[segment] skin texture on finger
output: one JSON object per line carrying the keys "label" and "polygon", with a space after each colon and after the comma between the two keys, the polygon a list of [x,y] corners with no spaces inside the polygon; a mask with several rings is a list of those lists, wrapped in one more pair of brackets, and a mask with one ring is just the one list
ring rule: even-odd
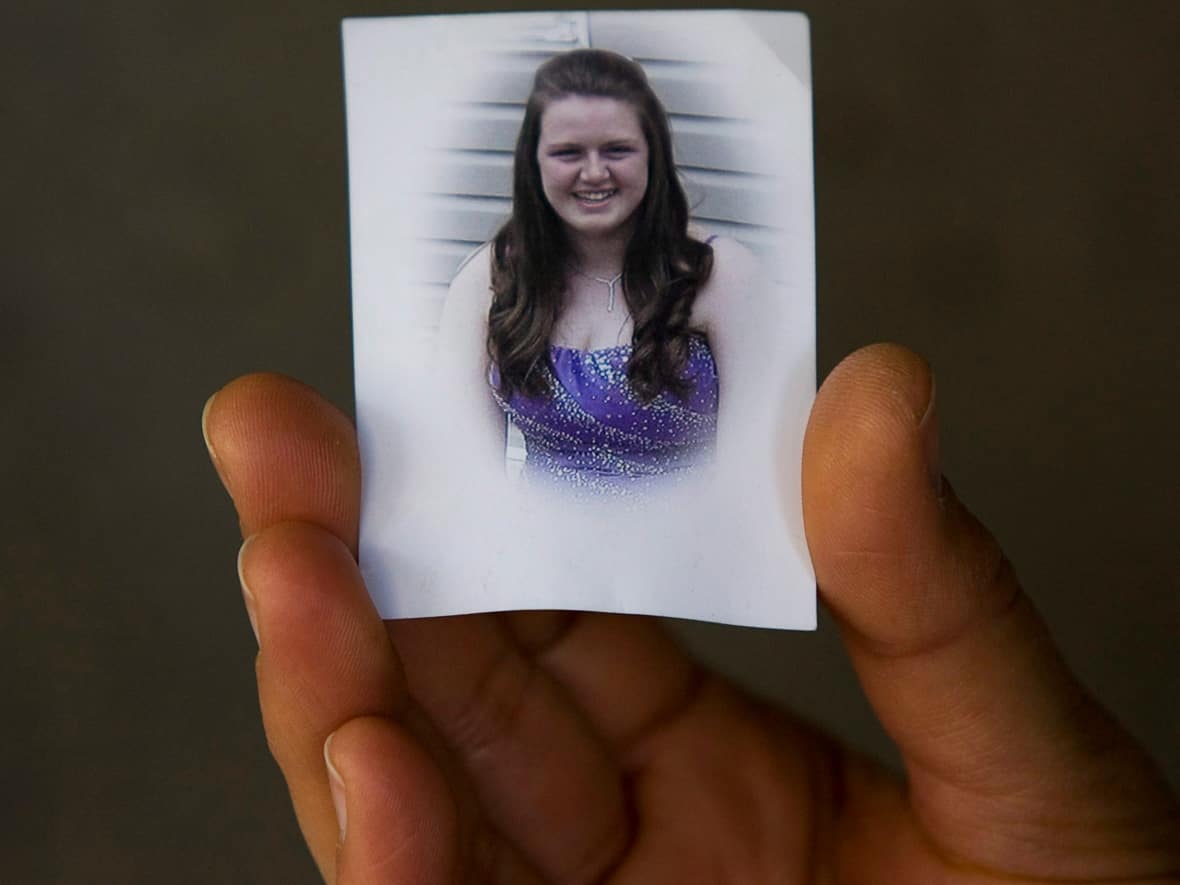
{"label": "skin texture on finger", "polygon": [[251,537],[242,551],[239,570],[255,601],[260,647],[256,665],[260,705],[270,748],[286,779],[301,829],[325,877],[330,881],[337,829],[322,751],[324,740],[343,722],[364,714],[393,718],[405,713],[409,700],[401,668],[364,587],[352,556],[341,540],[320,527],[306,523],[285,522],[270,527]]}
{"label": "skin texture on finger", "polygon": [[513,851],[492,849],[479,855],[455,850],[465,842],[462,810],[454,803],[454,792],[419,739],[391,721],[375,717],[361,717],[344,724],[331,737],[324,754],[340,779],[340,789],[346,825],[337,849],[336,885],[385,885],[404,882],[416,885],[449,885],[476,881],[482,885],[544,885],[544,880]]}
{"label": "skin texture on finger", "polygon": [[627,779],[637,828],[631,848],[610,880],[612,885],[677,883],[698,881],[782,883],[817,881],[820,850],[818,821],[830,817],[835,802],[830,785],[833,753],[831,744],[789,716],[752,701],[721,680],[702,671],[666,633],[657,619],[583,612],[572,618],[548,618],[545,612],[504,615],[542,667],[551,672],[610,745]]}
{"label": "skin texture on finger", "polygon": [[823,599],[841,622],[848,647],[868,698],[906,759],[913,816],[936,850],[958,865],[1020,876],[1071,879],[1150,877],[1176,869],[1176,805],[1148,760],[1071,678],[993,539],[960,505],[928,461],[937,448],[931,372],[918,357],[898,347],[878,346],[855,353],[832,373],[818,395],[805,439],[803,485],[806,531]]}
{"label": "skin texture on finger", "polygon": [[[252,536],[241,552],[241,573],[255,600],[261,650],[256,665],[262,715],[271,751],[283,772],[303,834],[327,882],[336,880],[338,816],[331,800],[323,751],[324,739],[343,723],[368,716],[370,723],[380,723],[381,746],[396,746],[400,757],[376,762],[370,753],[360,755],[375,766],[369,778],[360,762],[350,762],[352,796],[367,802],[364,820],[376,827],[373,802],[387,802],[381,816],[394,836],[422,830],[428,844],[409,843],[397,859],[377,845],[358,850],[354,865],[363,882],[385,863],[407,868],[427,853],[432,857],[422,874],[438,869],[457,869],[488,882],[532,882],[535,878],[516,850],[485,823],[466,782],[437,735],[410,699],[396,653],[363,585],[357,566],[343,542],[318,526],[305,523],[280,523]],[[414,793],[391,797],[382,787],[390,770],[413,778]],[[421,792],[429,796],[420,806],[410,800]],[[433,858],[446,847],[450,859]]]}
{"label": "skin texture on finger", "polygon": [[496,615],[515,642],[525,654],[533,655],[557,642],[575,623],[582,614],[574,611],[549,610],[501,611]]}
{"label": "skin texture on finger", "polygon": [[611,885],[674,885],[686,882],[755,883],[782,885],[816,881],[817,848],[816,809],[823,800],[822,743],[817,737],[786,718],[767,715],[761,707],[718,678],[706,677],[690,704],[637,740],[629,751],[634,767],[632,781],[636,816],[642,822],[632,848]]}
{"label": "skin texture on finger", "polygon": [[704,678],[699,667],[669,635],[656,618],[589,612],[513,612],[500,615],[525,655],[531,655],[536,663],[556,679],[627,770],[627,749],[650,728],[672,718],[690,703]]}
{"label": "skin texture on finger", "polygon": [[398,882],[413,882],[422,885],[449,885],[459,880],[459,859],[455,849],[459,839],[459,813],[444,778],[417,740],[391,721],[377,717],[357,717],[338,728],[325,748],[325,758],[338,777],[345,824],[336,857],[336,885],[381,885]]}
{"label": "skin texture on finger", "polygon": [[341,539],[356,556],[360,493],[360,465],[354,428],[347,417],[306,385],[284,376],[264,373],[242,377],[227,384],[207,403],[202,422],[210,456],[237,509],[244,537],[280,521],[302,521],[317,524]]}
{"label": "skin texture on finger", "polygon": [[409,686],[466,770],[484,809],[506,839],[516,846],[547,880],[573,883],[598,881],[617,861],[628,845],[630,825],[620,772],[595,730],[552,677],[519,649],[501,620],[492,615],[390,621],[387,626],[404,662]]}
{"label": "skin texture on finger", "polygon": [[244,534],[253,535],[239,558],[242,577],[251,589],[261,646],[256,666],[261,707],[269,745],[288,782],[296,814],[314,858],[328,881],[333,879],[336,820],[329,793],[322,753],[316,747],[340,723],[366,713],[406,715],[407,697],[400,666],[358,574],[355,562],[360,474],[354,432],[349,419],[305,385],[280,375],[260,374],[234,380],[209,400],[202,417],[203,432],[214,464],[235,505]]}

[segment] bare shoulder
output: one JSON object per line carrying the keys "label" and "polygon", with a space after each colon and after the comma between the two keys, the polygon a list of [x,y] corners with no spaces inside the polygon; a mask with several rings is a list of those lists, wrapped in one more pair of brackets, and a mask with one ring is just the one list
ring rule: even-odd
{"label": "bare shoulder", "polygon": [[491,274],[491,243],[485,243],[465,258],[452,279],[447,293],[443,316],[444,325],[455,323],[470,323],[481,317],[485,320],[492,301]]}
{"label": "bare shoulder", "polygon": [[463,259],[451,281],[449,291],[464,295],[469,294],[474,297],[491,292],[491,243],[485,243]]}
{"label": "bare shoulder", "polygon": [[758,287],[762,273],[758,257],[746,246],[737,240],[729,237],[720,237],[712,240],[713,256],[713,267],[710,275],[698,292],[694,313],[698,323],[708,331],[716,328],[733,306],[749,297]]}
{"label": "bare shoulder", "polygon": [[753,251],[736,239],[728,237],[718,237],[712,241],[714,260],[713,272],[706,286],[717,281],[724,281],[749,278],[757,276],[759,269],[759,260]]}

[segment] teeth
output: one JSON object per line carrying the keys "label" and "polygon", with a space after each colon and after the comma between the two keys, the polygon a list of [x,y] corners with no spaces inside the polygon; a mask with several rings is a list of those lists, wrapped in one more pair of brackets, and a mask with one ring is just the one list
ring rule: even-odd
{"label": "teeth", "polygon": [[601,201],[613,195],[615,193],[614,189],[609,191],[595,192],[584,192],[574,194],[580,199],[595,202]]}

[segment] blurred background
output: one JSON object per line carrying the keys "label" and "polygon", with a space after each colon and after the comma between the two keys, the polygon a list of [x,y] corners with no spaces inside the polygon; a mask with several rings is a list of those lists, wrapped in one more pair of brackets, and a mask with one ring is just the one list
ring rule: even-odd
{"label": "blurred background", "polygon": [[[241,606],[234,566],[237,523],[205,455],[198,424],[205,397],[235,375],[264,368],[295,375],[352,409],[340,17],[473,10],[477,6],[317,2],[94,3],[5,3],[0,9],[0,415],[0,594],[0,671],[4,881],[16,883],[317,882],[259,724],[253,681],[254,642]],[[937,371],[945,469],[963,500],[997,533],[1076,671],[1180,783],[1178,481],[1180,280],[1178,130],[1180,4],[1161,2],[967,0],[858,3],[799,3],[811,16],[815,105],[820,377],[856,346],[889,338],[926,354]],[[882,759],[891,753],[857,689],[829,619],[812,635],[681,624],[675,627],[719,667]]]}

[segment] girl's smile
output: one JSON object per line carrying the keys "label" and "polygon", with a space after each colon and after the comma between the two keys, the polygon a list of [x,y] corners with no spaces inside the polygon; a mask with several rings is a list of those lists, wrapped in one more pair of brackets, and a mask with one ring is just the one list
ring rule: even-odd
{"label": "girl's smile", "polygon": [[648,179],[648,147],[636,111],[629,103],[613,98],[573,95],[554,100],[543,112],[537,155],[543,191],[550,205],[570,232],[591,237],[616,234],[627,224],[646,194]]}

